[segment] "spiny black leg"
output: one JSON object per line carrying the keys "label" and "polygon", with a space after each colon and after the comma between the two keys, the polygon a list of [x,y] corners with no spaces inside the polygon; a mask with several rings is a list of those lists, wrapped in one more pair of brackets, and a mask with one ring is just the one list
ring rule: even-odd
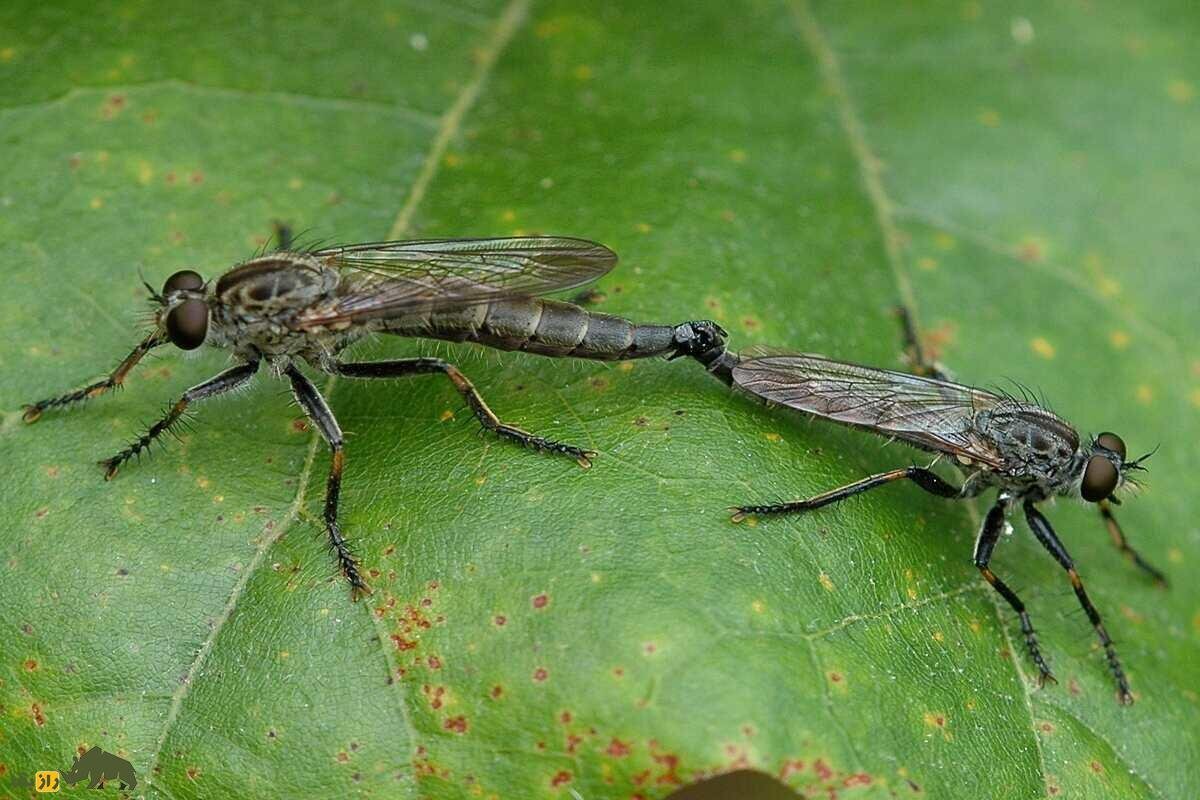
{"label": "spiny black leg", "polygon": [[590,456],[595,456],[594,452],[531,434],[515,426],[502,422],[488,406],[467,377],[454,365],[437,358],[414,358],[390,361],[374,362],[324,364],[323,368],[340,375],[349,377],[378,379],[407,377],[412,375],[440,373],[445,374],[465,400],[483,427],[501,436],[533,449],[570,456],[586,469],[591,466]]}
{"label": "spiny black leg", "polygon": [[143,451],[163,433],[169,431],[177,423],[191,403],[230,391],[248,382],[258,369],[259,362],[255,361],[238,365],[224,371],[206,381],[187,390],[179,400],[168,410],[167,414],[115,456],[99,462],[105,469],[105,479],[112,479],[123,464]]}
{"label": "spiny black leg", "polygon": [[906,350],[914,373],[923,376],[945,381],[950,380],[950,376],[940,364],[929,358],[922,344],[910,311],[906,306],[900,305],[896,310],[901,319]]}
{"label": "spiny black leg", "polygon": [[105,378],[68,393],[29,404],[24,407],[23,420],[27,423],[34,423],[45,410],[69,405],[96,397],[110,390],[120,387],[127,375],[146,353],[167,341],[157,331],[148,336],[134,348],[132,352]]}
{"label": "spiny black leg", "polygon": [[1168,583],[1164,573],[1145,561],[1139,553],[1129,545],[1112,511],[1108,501],[1101,501],[1098,505],[1102,516],[1115,546],[1139,568],[1150,575],[1158,585],[1166,587]]}
{"label": "spiny black leg", "polygon": [[941,497],[956,498],[961,497],[961,489],[950,484],[928,469],[911,466],[909,467],[876,474],[805,500],[765,505],[742,506],[733,508],[732,521],[739,522],[751,514],[775,514],[807,511],[819,508],[898,480],[911,480],[924,490]]}
{"label": "spiny black leg", "polygon": [[1107,661],[1118,687],[1118,699],[1123,704],[1131,704],[1133,700],[1129,685],[1113,643],[1103,624],[1099,613],[1092,603],[1075,568],[1072,560],[1045,517],[1036,508],[1031,501],[1024,502],[1024,509],[1027,520],[1035,535],[1066,571],[1079,602],[1095,630],[1105,652]]}
{"label": "spiny black leg", "polygon": [[361,575],[358,562],[350,550],[338,524],[338,507],[341,478],[344,467],[344,440],[342,432],[332,412],[314,384],[293,366],[289,365],[285,372],[291,382],[295,397],[331,448],[331,465],[327,482],[324,512],[324,520],[332,549],[342,572],[352,587],[352,600],[357,600],[360,596],[371,594],[371,590]]}
{"label": "spiny black leg", "polygon": [[990,510],[983,523],[975,547],[974,562],[984,578],[1008,603],[1018,615],[1021,629],[1030,655],[1039,671],[1039,686],[1044,685],[1046,681],[1057,682],[1041,653],[1033,626],[1023,603],[1012,589],[993,573],[988,566],[994,549],[999,537],[1005,526],[1006,507],[1003,500],[998,500]]}

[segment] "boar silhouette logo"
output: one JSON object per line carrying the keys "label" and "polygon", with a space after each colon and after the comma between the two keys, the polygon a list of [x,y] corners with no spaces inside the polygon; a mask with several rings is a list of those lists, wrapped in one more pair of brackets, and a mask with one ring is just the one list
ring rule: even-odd
{"label": "boar silhouette logo", "polygon": [[99,746],[94,746],[84,754],[76,757],[72,766],[62,777],[67,784],[73,786],[86,777],[89,781],[88,788],[100,788],[102,782],[115,779],[120,782],[119,789],[131,789],[137,786],[136,776],[130,762],[115,755],[104,751]]}

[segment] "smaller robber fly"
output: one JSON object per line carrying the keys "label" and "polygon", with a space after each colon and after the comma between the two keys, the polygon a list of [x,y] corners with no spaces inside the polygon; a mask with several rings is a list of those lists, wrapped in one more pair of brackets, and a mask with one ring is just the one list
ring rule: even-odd
{"label": "smaller robber fly", "polygon": [[909,316],[902,311],[908,347],[921,376],[801,354],[723,354],[713,372],[759,398],[817,417],[903,441],[918,448],[950,457],[965,477],[960,486],[953,485],[926,467],[911,466],[875,474],[804,500],[733,508],[733,519],[738,522],[747,516],[812,511],[895,481],[909,480],[928,493],[951,499],[971,498],[995,486],[998,496],[983,521],[974,548],[974,565],[1017,614],[1030,656],[1039,671],[1039,685],[1055,680],[1042,654],[1029,615],[1017,594],[988,567],[1001,533],[1011,530],[1007,518],[1019,505],[1034,535],[1067,572],[1072,588],[1103,646],[1121,704],[1133,702],[1129,684],[1111,639],[1083,585],[1073,560],[1036,504],[1059,495],[1097,504],[1113,541],[1122,552],[1161,585],[1166,578],[1130,547],[1109,506],[1120,503],[1115,496],[1149,455],[1130,460],[1123,439],[1107,431],[1085,441],[1070,424],[1028,397],[1020,398],[954,383],[937,364],[925,361]]}
{"label": "smaller robber fly", "polygon": [[713,321],[695,321],[674,325],[641,324],[539,296],[571,289],[598,279],[616,265],[616,253],[595,242],[553,235],[510,238],[440,239],[377,242],[307,250],[282,249],[241,263],[210,282],[191,269],[174,272],[157,292],[147,283],[153,307],[152,330],[107,377],[76,390],[25,406],[24,421],[34,422],[47,410],[82,402],[121,386],[128,373],[150,350],[168,343],[187,351],[206,345],[228,351],[237,364],[184,392],[163,417],[114,456],[101,462],[107,479],[180,422],[192,404],[246,385],[265,362],[273,376],[287,378],[297,401],[332,450],[323,515],[330,546],[355,598],[370,591],[338,524],[338,502],[344,463],[344,437],[335,417],[313,382],[298,368],[300,362],[327,374],[366,379],[386,379],[440,373],[448,378],[486,430],[534,449],[567,456],[587,468],[593,452],[532,434],[500,420],[459,368],[437,357],[351,363],[338,358],[342,350],[365,336],[381,333],[464,342],[543,355],[613,361],[659,356],[695,358],[707,367],[724,352],[724,331]]}

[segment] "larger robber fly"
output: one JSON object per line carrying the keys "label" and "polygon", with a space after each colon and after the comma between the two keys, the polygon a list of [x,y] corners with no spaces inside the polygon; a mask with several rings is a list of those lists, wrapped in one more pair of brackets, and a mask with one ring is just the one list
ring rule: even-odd
{"label": "larger robber fly", "polygon": [[354,378],[383,379],[442,373],[451,381],[485,429],[534,449],[565,455],[588,467],[591,451],[537,436],[499,420],[459,368],[437,357],[351,363],[338,357],[345,348],[365,336],[384,333],[481,344],[505,350],[611,361],[661,356],[692,356],[708,367],[724,350],[724,331],[712,321],[695,321],[674,325],[642,324],[540,296],[590,283],[614,267],[617,255],[596,242],[564,237],[530,236],[513,238],[443,239],[366,243],[305,251],[286,249],[242,262],[211,282],[190,269],[173,273],[158,292],[148,285],[154,309],[152,330],[107,377],[71,392],[27,405],[23,419],[33,423],[47,410],[88,400],[119,386],[146,352],[168,343],[187,351],[206,345],[229,351],[237,364],[186,391],[161,418],[117,454],[101,462],[110,480],[124,464],[178,424],[191,404],[245,386],[265,362],[274,376],[287,378],[297,401],[333,451],[324,507],[324,522],[333,552],[355,598],[370,590],[338,524],[338,500],[344,464],[344,434],[314,383],[297,366],[302,362],[321,372]]}
{"label": "larger robber fly", "polygon": [[1124,441],[1109,431],[1086,440],[1066,421],[1034,401],[955,383],[935,364],[925,363],[908,315],[904,315],[908,344],[923,376],[874,368],[812,355],[773,353],[740,357],[726,352],[711,369],[720,377],[762,399],[820,418],[877,433],[952,459],[965,478],[957,487],[926,467],[910,466],[875,474],[806,499],[766,505],[748,505],[733,509],[735,522],[747,516],[812,511],[895,481],[908,480],[927,492],[945,498],[966,499],[993,488],[999,491],[981,526],[974,548],[974,565],[1017,614],[1028,651],[1039,672],[1039,682],[1053,681],[1023,601],[988,565],[1010,513],[1019,507],[1036,538],[1067,572],[1072,588],[1101,642],[1122,703],[1133,702],[1129,684],[1110,637],[1084,587],[1070,555],[1036,504],[1059,495],[1096,503],[1114,541],[1121,551],[1157,581],[1165,585],[1163,574],[1143,560],[1128,544],[1109,506],[1120,502],[1115,496],[1147,457],[1129,459]]}

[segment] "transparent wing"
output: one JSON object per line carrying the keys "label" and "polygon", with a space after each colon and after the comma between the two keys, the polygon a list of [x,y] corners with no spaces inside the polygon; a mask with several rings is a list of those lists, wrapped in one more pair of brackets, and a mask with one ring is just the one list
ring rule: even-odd
{"label": "transparent wing", "polygon": [[599,243],[567,237],[532,236],[524,237],[468,239],[439,239],[370,243],[327,248],[312,253],[325,264],[345,271],[337,302],[306,314],[301,324],[306,327],[395,315],[413,311],[471,305],[520,296],[540,295],[573,288],[592,281],[610,271],[617,262],[616,254]]}
{"label": "transparent wing", "polygon": [[826,359],[810,355],[776,355],[748,358],[733,369],[734,384],[762,398],[822,418],[892,436],[923,448],[960,456],[1000,469],[1004,462],[994,445],[974,428],[975,412],[1001,404],[1005,398],[964,385]]}

